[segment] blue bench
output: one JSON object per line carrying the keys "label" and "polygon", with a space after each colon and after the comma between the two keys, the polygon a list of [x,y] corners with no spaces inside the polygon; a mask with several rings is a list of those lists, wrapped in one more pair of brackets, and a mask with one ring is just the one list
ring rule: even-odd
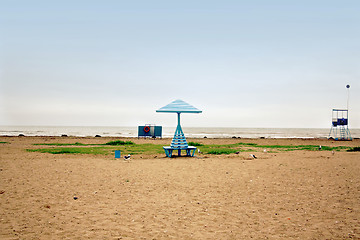
{"label": "blue bench", "polygon": [[198,149],[196,147],[192,146],[188,146],[186,139],[179,124],[174,135],[174,137],[170,145],[171,146],[165,146],[163,147],[165,151],[167,157],[172,157],[172,154],[174,150],[178,150],[178,156],[181,156],[181,150],[185,150],[186,152],[186,156],[188,156],[193,157],[196,149]]}
{"label": "blue bench", "polygon": [[176,147],[169,146],[165,146],[162,148],[164,148],[166,156],[171,158],[172,156],[173,150],[178,150],[178,156],[181,156],[181,150],[186,150],[186,156],[188,156],[193,157],[195,152],[197,148],[193,146]]}

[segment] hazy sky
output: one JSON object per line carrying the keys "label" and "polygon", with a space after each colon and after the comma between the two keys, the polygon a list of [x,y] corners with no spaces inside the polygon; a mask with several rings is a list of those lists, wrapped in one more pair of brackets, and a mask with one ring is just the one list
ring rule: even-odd
{"label": "hazy sky", "polygon": [[202,110],[202,114],[182,114],[182,126],[233,127],[290,127],[331,128],[331,108],[347,108],[347,92],[346,85],[350,83],[350,127],[360,129],[360,0],[303,0],[203,1],[103,1],[71,1],[1,0],[0,9],[0,125],[135,126],[150,123],[166,126],[176,126],[176,114],[156,113],[157,109],[177,99],[181,99]]}

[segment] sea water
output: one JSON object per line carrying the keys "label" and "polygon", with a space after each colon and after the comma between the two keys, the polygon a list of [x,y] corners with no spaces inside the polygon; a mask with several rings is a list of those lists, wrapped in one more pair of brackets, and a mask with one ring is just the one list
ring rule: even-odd
{"label": "sea water", "polygon": [[[225,127],[221,128],[209,127],[184,127],[183,130],[187,138],[229,138],[233,137],[250,138],[258,138],[262,137],[267,138],[326,138],[329,136],[330,128],[326,129],[327,128],[235,128]],[[21,134],[27,136],[63,136],[61,135],[84,137],[93,137],[97,135],[105,137],[138,137],[138,127],[123,127],[79,126],[0,126],[0,136],[17,136]],[[162,132],[162,137],[167,138],[172,138],[175,131],[175,127],[163,127]],[[360,138],[360,129],[350,129],[351,135],[354,138]]]}

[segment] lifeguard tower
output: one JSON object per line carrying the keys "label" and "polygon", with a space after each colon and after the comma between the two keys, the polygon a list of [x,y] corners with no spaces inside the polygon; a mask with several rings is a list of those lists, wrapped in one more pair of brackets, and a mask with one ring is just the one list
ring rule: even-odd
{"label": "lifeguard tower", "polygon": [[349,99],[349,93],[350,85],[345,85],[348,90],[347,104],[347,108],[345,109],[332,109],[332,124],[329,135],[329,138],[332,137],[336,140],[352,140],[349,128],[348,127],[348,119]]}
{"label": "lifeguard tower", "polygon": [[187,156],[194,156],[195,151],[197,148],[193,146],[189,146],[187,142],[184,134],[181,127],[180,122],[180,114],[183,113],[201,113],[202,111],[185,102],[181,100],[175,100],[169,104],[155,111],[157,112],[176,113],[177,113],[178,118],[178,122],[176,130],[170,146],[165,146],[163,147],[165,151],[167,157],[172,157],[172,154],[173,150],[178,150],[178,156],[181,156],[181,150],[185,150]]}
{"label": "lifeguard tower", "polygon": [[348,109],[333,109],[332,112],[332,124],[329,135],[329,139],[332,135],[335,140],[352,140],[350,132],[348,128]]}

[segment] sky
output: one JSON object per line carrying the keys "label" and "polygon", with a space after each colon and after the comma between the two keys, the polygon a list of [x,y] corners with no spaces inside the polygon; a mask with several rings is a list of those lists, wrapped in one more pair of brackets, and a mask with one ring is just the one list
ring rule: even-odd
{"label": "sky", "polygon": [[178,98],[204,111],[200,114],[182,114],[182,127],[296,128],[331,128],[331,112],[333,108],[346,108],[349,95],[349,128],[360,128],[360,0],[306,0],[300,1],[280,0],[166,1],[79,0],[75,1],[0,0],[0,125],[45,126],[136,126],[150,123],[165,126],[176,126],[176,114],[154,112]]}

